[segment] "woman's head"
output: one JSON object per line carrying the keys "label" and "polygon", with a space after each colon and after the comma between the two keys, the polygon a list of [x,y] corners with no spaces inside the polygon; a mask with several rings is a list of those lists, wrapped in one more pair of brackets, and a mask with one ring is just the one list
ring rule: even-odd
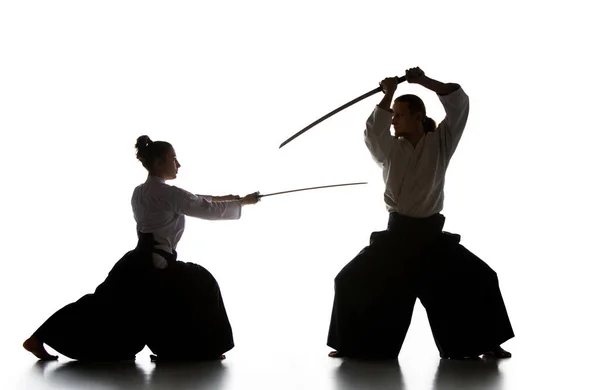
{"label": "woman's head", "polygon": [[135,145],[137,151],[136,156],[151,175],[161,177],[166,180],[171,180],[176,178],[179,166],[181,166],[178,161],[174,149],[170,143],[162,141],[153,141],[146,135],[139,136]]}
{"label": "woman's head", "polygon": [[434,131],[436,127],[435,121],[431,118],[427,117],[424,103],[418,96],[410,94],[406,94],[395,98],[392,109],[394,113],[392,122],[395,132],[396,137],[409,137],[418,134],[422,127],[424,133]]}

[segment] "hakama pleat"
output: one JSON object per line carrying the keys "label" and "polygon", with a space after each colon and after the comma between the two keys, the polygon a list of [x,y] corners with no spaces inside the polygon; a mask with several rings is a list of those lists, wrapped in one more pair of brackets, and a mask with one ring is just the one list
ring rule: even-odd
{"label": "hakama pleat", "polygon": [[[140,239],[135,250],[129,252],[117,262],[104,282],[97,287],[94,293],[87,294],[57,311],[34,333],[41,341],[60,353],[70,358],[80,360],[131,360],[147,345],[160,359],[191,360],[216,358],[234,347],[232,331],[217,281],[204,267],[193,263],[177,261],[177,252],[169,253],[155,247],[156,243],[151,234],[138,233]],[[153,266],[153,254],[160,254],[167,262],[167,267],[163,269]]]}
{"label": "hakama pleat", "polygon": [[440,213],[425,219],[407,218],[392,212],[386,231],[372,233],[370,243],[339,272],[335,279],[335,292],[327,345],[337,350],[341,356],[364,359],[392,359],[398,356],[410,325],[415,302],[418,297],[425,308],[433,335],[441,357],[454,358],[477,356],[491,350],[514,336],[510,322],[499,287],[497,275],[488,265],[460,244],[460,235],[442,232],[444,218]]}
{"label": "hakama pleat", "polygon": [[135,355],[145,347],[145,334],[143,330],[145,306],[145,280],[149,269],[142,259],[143,255],[137,251],[130,251],[117,262],[106,278],[93,293],[86,294],[76,301],[65,306],[56,312],[43,323],[34,334],[43,342],[58,352],[70,358],[80,360],[103,360],[107,361],[135,359]]}
{"label": "hakama pleat", "polygon": [[390,218],[388,230],[371,234],[371,243],[366,247],[338,273],[335,279],[335,293],[327,344],[344,356],[363,359],[388,359],[397,358],[402,346],[411,321],[414,305],[417,297],[419,266],[428,244],[442,230],[444,218],[439,214],[426,219],[417,220],[393,214]]}
{"label": "hakama pleat", "polygon": [[426,310],[433,335],[441,357],[450,358],[457,358],[478,356],[489,351],[515,336],[500,289],[497,273],[482,260],[459,243],[459,235],[442,234],[437,245],[433,246],[421,279],[422,281],[419,298]]}
{"label": "hakama pleat", "polygon": [[166,269],[157,272],[154,280],[152,321],[148,324],[149,328],[147,345],[159,359],[168,360],[194,360],[213,359],[230,350],[234,347],[232,329],[224,305],[219,285],[210,272],[200,265],[187,262],[178,261],[170,263]]}

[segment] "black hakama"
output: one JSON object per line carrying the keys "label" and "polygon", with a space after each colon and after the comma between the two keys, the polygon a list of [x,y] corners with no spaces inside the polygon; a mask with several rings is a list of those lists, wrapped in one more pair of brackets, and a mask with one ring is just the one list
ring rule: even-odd
{"label": "black hakama", "polygon": [[442,358],[457,358],[478,356],[491,350],[515,336],[502,296],[496,272],[484,262],[461,244],[459,235],[442,234],[437,244],[433,246],[425,264],[419,298],[426,310],[435,342]]}
{"label": "black hakama", "polygon": [[[167,268],[157,269],[152,273],[148,297],[150,303],[149,314],[150,319],[145,326],[147,333],[145,341],[152,352],[161,360],[196,360],[213,359],[234,348],[232,329],[224,305],[219,285],[213,276],[203,267],[194,263],[178,261],[176,251],[172,254],[156,249],[149,243],[145,243],[143,247],[150,247],[150,250],[163,256],[167,261]],[[144,240],[157,244],[150,235],[145,235]]]}
{"label": "black hakama", "polygon": [[415,302],[417,297],[419,265],[426,249],[441,232],[444,222],[443,216],[439,214],[423,219],[408,218],[391,212],[387,230],[373,233],[370,239],[370,245],[365,248],[339,272],[335,279],[335,294],[327,344],[338,351],[343,356],[354,358],[377,359],[397,358],[409,327]]}
{"label": "black hakama", "polygon": [[106,278],[93,293],[87,294],[57,311],[44,322],[33,335],[58,352],[72,359],[81,360],[103,360],[107,361],[135,359],[135,355],[145,347],[144,323],[146,279],[151,265],[139,250],[133,250],[124,255],[115,265]]}
{"label": "black hakama", "polygon": [[514,336],[500,292],[496,275],[492,269],[461,245],[459,236],[443,232],[444,218],[440,213],[424,219],[409,218],[391,212],[387,231],[372,233],[370,245],[362,250],[336,277],[334,302],[327,344],[344,356],[368,359],[380,359],[397,358],[409,327],[416,298],[420,299],[426,309],[433,335],[441,357],[477,356],[492,349]]}
{"label": "black hakama", "polygon": [[201,266],[193,263],[178,261],[171,261],[167,268],[158,272],[152,299],[152,319],[149,325],[149,334],[147,340],[148,347],[162,360],[194,360],[213,359],[230,350],[234,347],[232,329],[226,312],[218,283],[208,270]]}
{"label": "black hakama", "polygon": [[[177,252],[169,253],[154,247],[155,243],[152,234],[139,234],[138,246],[123,257],[113,268],[104,282],[97,287],[94,293],[86,295],[56,312],[34,333],[41,341],[60,353],[70,358],[80,360],[131,360],[147,345],[159,358],[172,359],[195,359],[214,358],[234,347],[232,333],[224,307],[218,284],[209,272],[199,265],[177,261]],[[152,262],[152,253],[158,253],[167,260],[168,266],[164,269],[155,268]]]}

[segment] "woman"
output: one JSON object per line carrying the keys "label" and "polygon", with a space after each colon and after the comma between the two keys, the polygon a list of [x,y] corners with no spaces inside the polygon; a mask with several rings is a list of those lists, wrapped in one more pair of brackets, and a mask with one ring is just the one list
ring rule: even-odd
{"label": "woman", "polygon": [[[440,82],[427,77],[418,67],[406,71],[406,82],[419,84],[437,93],[447,115],[439,125],[426,115],[426,109],[421,99],[414,95],[403,95],[392,101],[397,85],[396,78],[386,78],[380,83],[385,95],[367,120],[364,139],[373,159],[382,168],[385,185],[384,201],[390,214],[386,231],[372,233],[370,243],[335,277],[335,294],[327,345],[337,350],[330,352],[330,357],[381,358],[397,358],[409,327],[416,298],[420,298],[426,309],[440,356],[446,358],[470,358],[485,354],[496,357],[510,357],[499,345],[514,336],[499,289],[496,274],[482,261],[462,246],[458,235],[441,232],[446,218],[440,213],[443,208],[445,173],[466,125],[469,109],[469,98],[458,84]],[[394,128],[394,137],[389,130],[391,124]]]}
{"label": "woman", "polygon": [[255,193],[242,197],[230,195],[222,197],[200,196],[165,183],[176,178],[180,166],[173,148],[169,143],[161,141],[154,142],[147,136],[140,136],[136,142],[137,156],[149,173],[146,182],[135,188],[131,201],[139,239],[137,247],[123,256],[111,270],[106,279],[95,291],[64,307],[51,316],[22,346],[41,360],[53,360],[58,358],[48,353],[44,344],[75,360],[131,360],[147,345],[161,359],[201,359],[224,358],[223,353],[234,347],[231,329],[223,303],[218,283],[206,269],[196,264],[177,261],[176,247],[183,234],[186,216],[212,220],[232,220],[241,218],[241,206],[258,203],[260,197]]}

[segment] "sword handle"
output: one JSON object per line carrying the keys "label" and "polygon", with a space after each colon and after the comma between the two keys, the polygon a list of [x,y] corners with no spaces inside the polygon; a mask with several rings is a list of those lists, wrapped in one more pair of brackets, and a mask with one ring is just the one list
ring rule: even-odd
{"label": "sword handle", "polygon": [[[396,76],[395,79],[396,77],[397,84],[399,84],[406,81],[406,76],[402,76],[400,77]],[[382,91],[382,87],[380,86],[378,89],[379,93],[380,92]]]}
{"label": "sword handle", "polygon": [[397,83],[399,84],[405,81],[406,81],[406,76],[402,76],[400,77],[396,76]]}

